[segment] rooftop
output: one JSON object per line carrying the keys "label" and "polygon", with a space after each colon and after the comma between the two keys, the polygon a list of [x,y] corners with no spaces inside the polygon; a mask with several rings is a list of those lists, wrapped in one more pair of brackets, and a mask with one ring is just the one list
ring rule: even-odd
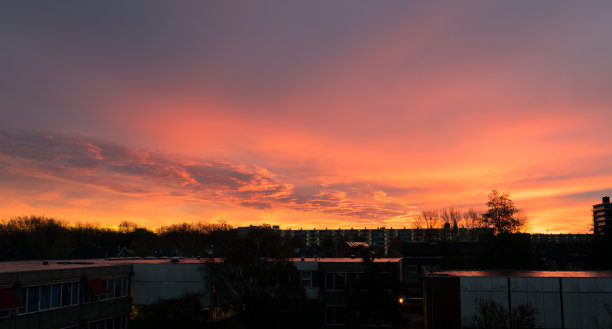
{"label": "rooftop", "polygon": [[461,270],[457,271],[443,271],[431,273],[431,275],[438,276],[474,277],[553,277],[574,277],[578,278],[587,277],[612,277],[612,272],[608,271],[522,271],[500,270],[484,270],[480,271],[474,270]]}
{"label": "rooftop", "polygon": [[[43,264],[42,260],[17,261],[5,262],[0,262],[0,273],[13,272],[34,271],[56,269],[94,267],[113,266],[119,265],[142,264],[154,264],[171,263],[172,258],[149,258],[127,257],[125,258],[89,259],[69,260],[49,260],[47,265]],[[179,263],[204,263],[209,261],[208,257],[199,259],[193,258],[180,258]],[[215,261],[220,261],[220,258],[215,258]]]}
{"label": "rooftop", "polygon": [[[47,261],[47,265],[43,264],[43,260],[0,262],[0,273],[34,271],[73,268],[97,267],[138,264],[160,264],[173,263],[170,257],[157,258],[125,257],[127,258],[86,259],[74,260],[51,260]],[[320,262],[331,263],[335,262],[352,263],[362,262],[363,258],[303,258],[291,258],[290,261],[297,262]],[[207,257],[199,258],[179,258],[178,264],[192,264],[207,263],[211,260]],[[373,261],[377,263],[386,262],[399,262],[402,258],[377,258]],[[223,258],[214,258],[214,263],[222,262]]]}

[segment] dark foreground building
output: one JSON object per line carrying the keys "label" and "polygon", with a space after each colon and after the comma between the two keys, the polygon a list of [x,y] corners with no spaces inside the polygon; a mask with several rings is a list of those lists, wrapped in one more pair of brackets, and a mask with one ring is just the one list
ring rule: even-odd
{"label": "dark foreground building", "polygon": [[40,261],[0,263],[0,328],[6,329],[21,328],[96,328],[119,329],[127,328],[128,315],[131,309],[131,299],[129,295],[131,266],[123,264],[103,264],[92,262],[64,262],[44,263]]}
{"label": "dark foreground building", "polygon": [[430,274],[426,277],[425,286],[426,321],[428,329],[448,329],[473,328],[478,300],[491,301],[503,306],[507,310],[523,305],[531,305],[536,311],[536,322],[540,328],[560,328],[585,329],[612,326],[612,315],[608,311],[612,305],[612,272],[580,271],[445,271]]}
{"label": "dark foreground building", "polygon": [[[210,309],[210,321],[222,320],[234,314],[223,308],[223,302],[219,300],[211,306],[210,288],[214,285],[208,274],[221,259],[167,259],[120,258],[116,259],[95,259],[83,261],[38,261],[0,262],[0,329],[30,328],[69,329],[128,329],[128,319],[135,306],[150,305],[162,300],[178,298],[191,293],[199,293],[203,307]],[[356,320],[367,326],[392,327],[394,323],[393,314],[385,311],[379,314],[367,314],[355,300],[364,293],[358,287],[350,293],[351,284],[370,275],[367,270],[373,268],[360,258],[297,258],[292,260],[299,273],[299,284],[304,290],[306,299],[319,310],[321,327],[333,327],[342,326]],[[380,270],[381,279],[388,281],[393,277],[399,281],[403,278],[402,258],[377,258],[370,261]]]}

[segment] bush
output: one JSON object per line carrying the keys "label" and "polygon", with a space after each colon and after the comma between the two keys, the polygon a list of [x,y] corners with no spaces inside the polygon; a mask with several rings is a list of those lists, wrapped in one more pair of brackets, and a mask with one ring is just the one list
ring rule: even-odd
{"label": "bush", "polygon": [[503,305],[499,304],[492,300],[485,300],[479,299],[476,301],[477,305],[477,310],[473,317],[474,325],[476,329],[532,329],[537,328],[536,316],[537,312],[535,308],[530,304],[522,304],[513,308],[509,318],[509,312]]}

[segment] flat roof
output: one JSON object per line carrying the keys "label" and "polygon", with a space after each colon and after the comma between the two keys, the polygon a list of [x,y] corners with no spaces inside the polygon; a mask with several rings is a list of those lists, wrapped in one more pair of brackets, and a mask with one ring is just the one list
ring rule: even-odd
{"label": "flat roof", "polygon": [[[89,259],[67,260],[47,260],[48,264],[44,265],[42,260],[14,261],[4,262],[0,262],[0,273],[18,272],[75,268],[97,267],[138,264],[166,264],[170,263],[177,264],[172,262],[172,258],[168,257],[155,258],[151,257],[146,257],[142,258],[138,257],[128,257],[124,258]],[[358,263],[363,262],[363,258],[304,258],[304,262],[344,263]],[[211,259],[207,257],[195,258],[185,258],[179,257],[179,264],[194,264],[209,263]],[[402,258],[377,258],[373,261],[377,263],[394,262],[399,262]],[[289,260],[293,262],[302,262],[302,258],[290,258]],[[223,262],[223,258],[214,258],[213,262],[218,263]]]}
{"label": "flat roof", "polygon": [[551,277],[573,277],[580,278],[603,277],[612,277],[612,271],[526,271],[504,270],[457,270],[455,271],[442,271],[430,273],[431,276],[445,276],[468,277],[540,277],[544,278]]}
{"label": "flat roof", "polygon": [[[347,257],[345,258],[304,258],[303,261],[306,262],[311,262],[332,263],[359,263],[363,262],[363,258],[359,257],[351,258]],[[377,263],[388,263],[399,262],[403,258],[376,258],[372,260]],[[290,260],[294,262],[300,262],[303,260],[300,258],[291,258]]]}
{"label": "flat roof", "polygon": [[[86,259],[70,260],[48,260],[48,265],[44,265],[42,260],[14,261],[4,262],[0,262],[0,273],[13,272],[18,272],[44,270],[48,270],[72,268],[102,267],[109,266],[140,264],[157,264],[172,263],[170,258],[129,258]],[[179,258],[179,263],[196,264],[209,262],[209,258],[203,258],[199,259],[193,258]],[[215,258],[215,261],[219,261],[219,258]]]}

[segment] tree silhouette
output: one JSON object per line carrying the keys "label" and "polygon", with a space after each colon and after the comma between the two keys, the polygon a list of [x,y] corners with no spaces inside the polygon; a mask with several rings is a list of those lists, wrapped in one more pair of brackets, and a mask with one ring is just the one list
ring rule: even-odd
{"label": "tree silhouette", "polygon": [[482,217],[483,223],[487,226],[493,228],[495,234],[518,233],[525,225],[526,220],[524,215],[515,207],[514,203],[510,198],[508,193],[500,193],[496,190],[493,190],[488,196],[488,203],[487,201],[488,210]]}
{"label": "tree silhouette", "polygon": [[295,323],[289,319],[301,315],[293,311],[301,309],[297,306],[304,300],[304,291],[300,286],[299,273],[289,258],[295,252],[282,241],[281,237],[268,226],[262,226],[250,229],[243,234],[239,234],[233,237],[231,247],[227,251],[223,262],[212,266],[212,283],[217,294],[215,298],[235,312],[247,328],[298,328],[301,324]]}
{"label": "tree silhouette", "polygon": [[508,311],[503,305],[499,304],[492,300],[486,300],[478,299],[476,302],[477,306],[477,310],[473,317],[474,325],[475,329],[533,329],[538,328],[536,318],[537,310],[530,304],[521,304],[516,307],[513,307],[510,313]]}

